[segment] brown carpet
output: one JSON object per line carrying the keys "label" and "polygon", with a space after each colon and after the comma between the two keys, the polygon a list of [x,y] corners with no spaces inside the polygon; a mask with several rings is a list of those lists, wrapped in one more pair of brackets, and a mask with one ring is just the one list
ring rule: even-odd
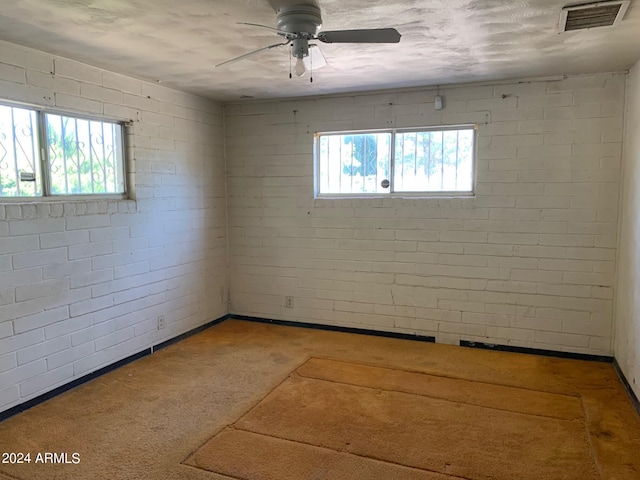
{"label": "brown carpet", "polygon": [[[304,480],[461,480],[474,468],[493,480],[504,478],[505,472],[524,471],[518,463],[540,461],[536,475],[557,475],[557,479],[640,480],[640,419],[610,364],[489,351],[435,344],[229,320],[39,405],[0,423],[0,452],[79,452],[82,461],[76,465],[26,464],[0,464],[0,480]],[[329,413],[314,416],[319,427],[307,428],[309,418],[306,412],[318,412],[330,404]],[[510,480],[536,477],[526,470]],[[447,441],[451,449],[444,453],[440,443]],[[340,419],[362,427],[347,428]],[[578,466],[568,466],[578,458],[584,458]],[[443,434],[459,436],[456,440],[445,439]],[[600,477],[593,473],[593,464],[598,465]],[[522,448],[529,441],[534,449]]]}
{"label": "brown carpet", "polygon": [[224,430],[201,448],[187,463],[207,470],[242,479],[352,478],[354,464],[367,472],[377,472],[375,478],[404,478],[405,472],[395,471],[402,467],[410,467],[415,478],[463,478],[473,480],[555,480],[560,479],[595,480],[600,478],[591,450],[580,399],[573,396],[529,390],[316,358],[308,361],[230,428]]}

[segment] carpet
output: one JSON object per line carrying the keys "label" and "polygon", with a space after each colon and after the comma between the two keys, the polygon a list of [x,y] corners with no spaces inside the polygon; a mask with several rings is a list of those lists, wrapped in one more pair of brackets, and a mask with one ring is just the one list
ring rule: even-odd
{"label": "carpet", "polygon": [[433,375],[412,371],[320,358],[310,358],[296,369],[280,384],[234,423],[224,427],[183,463],[202,470],[242,480],[367,479],[447,480],[452,479],[484,480],[597,480],[601,478],[591,447],[581,397],[487,382]]}

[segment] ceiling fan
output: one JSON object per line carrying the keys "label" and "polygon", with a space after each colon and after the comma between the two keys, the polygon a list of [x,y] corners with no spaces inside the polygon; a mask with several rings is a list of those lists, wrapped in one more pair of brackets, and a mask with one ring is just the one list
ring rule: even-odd
{"label": "ceiling fan", "polygon": [[216,65],[215,68],[239,61],[264,51],[283,46],[291,45],[291,56],[297,60],[293,72],[298,76],[302,76],[308,70],[321,68],[326,65],[326,61],[317,44],[309,44],[309,41],[317,40],[324,43],[398,43],[401,37],[400,33],[394,28],[343,30],[320,32],[322,21],[320,9],[313,5],[292,5],[277,9],[277,28],[258,24],[239,22],[240,24],[269,29],[284,37],[284,42],[273,44],[231,59]]}

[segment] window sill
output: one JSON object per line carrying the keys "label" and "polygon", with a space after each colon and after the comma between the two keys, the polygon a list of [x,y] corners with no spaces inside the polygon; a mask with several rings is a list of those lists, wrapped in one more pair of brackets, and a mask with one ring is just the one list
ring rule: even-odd
{"label": "window sill", "polygon": [[473,192],[461,192],[457,193],[451,192],[446,192],[441,194],[427,193],[403,193],[381,194],[338,194],[334,195],[324,194],[315,196],[313,200],[369,200],[373,199],[424,200],[468,199],[474,199],[477,195]]}
{"label": "window sill", "polygon": [[28,198],[12,199],[8,201],[0,200],[0,221],[29,220],[41,218],[54,218],[89,215],[108,215],[116,213],[132,214],[137,212],[138,206],[136,200],[125,198],[121,196],[85,196],[81,198],[57,197]]}
{"label": "window sill", "polygon": [[135,200],[130,198],[125,194],[105,194],[103,195],[97,194],[95,195],[67,195],[53,196],[31,197],[0,197],[0,205],[5,204],[27,204],[50,203],[88,202],[93,201],[102,201]]}

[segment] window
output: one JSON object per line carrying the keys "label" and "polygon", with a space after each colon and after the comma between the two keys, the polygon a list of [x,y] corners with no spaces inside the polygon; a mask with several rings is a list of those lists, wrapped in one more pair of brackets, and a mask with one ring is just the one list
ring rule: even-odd
{"label": "window", "polygon": [[28,197],[70,195],[121,194],[125,193],[124,169],[123,128],[122,124],[50,113],[16,106],[0,105],[0,197]]}
{"label": "window", "polygon": [[315,138],[316,158],[316,191],[318,196],[347,196],[407,194],[450,195],[469,195],[473,194],[475,146],[475,126],[470,125],[444,127],[329,133],[318,133]]}

